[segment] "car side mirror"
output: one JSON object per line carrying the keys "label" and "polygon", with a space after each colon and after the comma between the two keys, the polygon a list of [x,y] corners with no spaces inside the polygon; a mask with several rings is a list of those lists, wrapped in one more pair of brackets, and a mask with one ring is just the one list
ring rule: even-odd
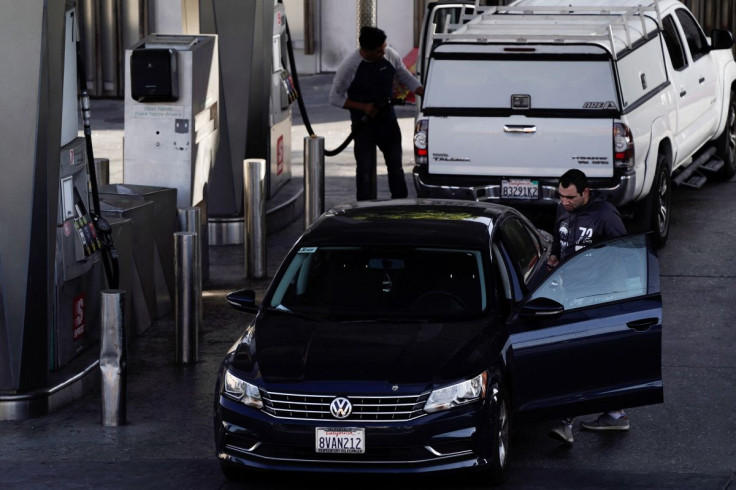
{"label": "car side mirror", "polygon": [[733,35],[730,30],[720,29],[713,29],[711,35],[711,50],[729,49],[734,46],[734,40]]}
{"label": "car side mirror", "polygon": [[524,318],[543,319],[552,319],[560,317],[564,311],[563,305],[551,299],[543,297],[539,297],[533,299],[524,305],[520,310],[519,315]]}
{"label": "car side mirror", "polygon": [[255,299],[256,297],[255,291],[251,290],[239,290],[229,293],[226,297],[229,304],[237,310],[252,313],[257,313],[259,309]]}

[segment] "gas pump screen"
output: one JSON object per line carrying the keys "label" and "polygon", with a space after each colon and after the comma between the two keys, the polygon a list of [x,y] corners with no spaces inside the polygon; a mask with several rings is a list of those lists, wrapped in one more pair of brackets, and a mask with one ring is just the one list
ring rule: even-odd
{"label": "gas pump screen", "polygon": [[280,35],[274,35],[273,38],[273,65],[272,72],[276,73],[280,72],[283,68],[281,56],[281,42]]}

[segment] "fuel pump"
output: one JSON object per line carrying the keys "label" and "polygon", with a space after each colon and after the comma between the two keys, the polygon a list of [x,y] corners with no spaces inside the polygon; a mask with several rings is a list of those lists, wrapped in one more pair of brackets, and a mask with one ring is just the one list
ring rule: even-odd
{"label": "fuel pump", "polygon": [[285,63],[288,59],[285,9],[283,4],[276,4],[274,8],[274,18],[272,44],[273,54],[269,110],[270,120],[269,178],[267,196],[275,194],[291,177],[291,145],[292,117],[291,104],[297,100],[298,96],[292,77]]}
{"label": "fuel pump", "polygon": [[[291,159],[292,104],[298,97],[288,62],[285,9],[283,5],[266,2],[219,2],[204,0],[200,2],[200,27],[203,32],[217,34],[223,69],[221,73],[221,97],[225,102],[220,127],[222,136],[210,176],[208,209],[209,243],[215,245],[243,243],[244,234],[243,185],[243,163],[245,159],[255,158],[266,160],[265,187],[266,207],[279,201],[286,193],[278,194],[292,178]],[[237,18],[237,29],[232,25]]]}
{"label": "fuel pump", "polygon": [[45,0],[25,0],[21,2],[5,2],[0,20],[0,64],[6,68],[0,71],[0,103],[11,117],[0,125],[0,147],[4,148],[0,162],[0,221],[3,231],[0,235],[0,420],[22,419],[46,413],[77,397],[92,386],[99,354],[91,347],[97,344],[100,334],[100,292],[104,285],[101,252],[105,243],[104,223],[95,220],[95,207],[89,196],[91,158],[84,138],[78,137],[79,126],[76,42],[77,34],[75,1],[49,2]]}
{"label": "fuel pump", "polygon": [[[49,361],[51,370],[58,370],[67,364],[87,347],[99,340],[99,295],[103,286],[102,269],[103,241],[95,222],[95,213],[91,212],[89,189],[90,185],[89,162],[91,147],[91,136],[88,125],[89,100],[83,97],[86,92],[83,68],[78,58],[75,10],[70,10],[65,13],[64,93],[59,178],[59,192],[55,254],[53,312],[49,335]],[[82,93],[82,107],[88,113],[83,115],[86,138],[78,137],[78,95]],[[78,86],[78,79],[83,82]]]}

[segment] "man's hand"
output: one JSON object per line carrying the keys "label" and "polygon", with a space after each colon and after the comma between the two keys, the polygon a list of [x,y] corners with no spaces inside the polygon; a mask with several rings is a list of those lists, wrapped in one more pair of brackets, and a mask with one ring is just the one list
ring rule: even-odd
{"label": "man's hand", "polygon": [[379,114],[379,110],[374,103],[370,102],[372,103],[366,103],[364,107],[363,112],[370,117],[375,117]]}
{"label": "man's hand", "polygon": [[558,257],[555,255],[550,255],[547,262],[547,266],[548,270],[554,269],[554,268],[558,266],[560,262],[559,261]]}
{"label": "man's hand", "polygon": [[346,109],[351,109],[361,111],[365,114],[370,117],[376,117],[379,113],[379,109],[374,103],[370,102],[366,103],[354,101],[349,99],[347,99],[343,106]]}

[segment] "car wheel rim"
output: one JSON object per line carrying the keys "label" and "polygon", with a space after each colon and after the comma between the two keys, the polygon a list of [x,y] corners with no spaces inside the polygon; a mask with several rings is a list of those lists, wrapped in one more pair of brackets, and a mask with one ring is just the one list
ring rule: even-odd
{"label": "car wheel rim", "polygon": [[497,420],[498,432],[497,437],[498,445],[497,449],[498,453],[498,458],[499,464],[502,468],[505,467],[508,453],[508,440],[509,436],[508,423],[508,417],[506,409],[506,404],[501,400],[498,410]]}
{"label": "car wheel rim", "polygon": [[660,176],[659,197],[659,210],[658,215],[659,227],[659,231],[662,236],[667,231],[669,199],[669,188],[666,176],[663,172]]}
{"label": "car wheel rim", "polygon": [[736,106],[732,105],[729,112],[728,129],[727,129],[729,137],[728,144],[728,155],[731,161],[726,162],[734,166],[734,160],[736,149]]}

